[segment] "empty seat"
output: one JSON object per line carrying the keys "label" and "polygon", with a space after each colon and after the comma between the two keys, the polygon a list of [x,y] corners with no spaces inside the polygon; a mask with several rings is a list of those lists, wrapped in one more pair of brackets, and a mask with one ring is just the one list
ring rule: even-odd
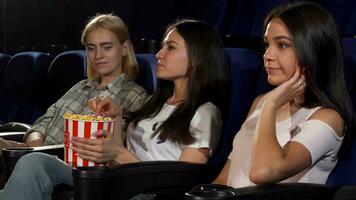
{"label": "empty seat", "polygon": [[[4,79],[0,89],[0,92],[3,98],[0,99],[0,120],[4,122],[16,121],[26,123],[33,123],[39,116],[43,114],[38,107],[36,107],[34,96],[34,91],[37,86],[44,84],[44,80],[50,63],[50,57],[48,53],[38,52],[23,52],[15,55],[11,58],[4,72]],[[41,97],[45,97],[45,93],[41,93]]]}
{"label": "empty seat", "polygon": [[139,74],[135,81],[138,84],[145,88],[149,94],[152,94],[157,84],[156,72],[155,72],[157,61],[157,60],[154,54],[136,54],[136,58],[139,66]]}
{"label": "empty seat", "polygon": [[[351,149],[346,156],[346,158],[339,161],[337,165],[328,178],[327,185],[336,185],[340,186],[349,185],[356,185],[356,172],[355,168],[356,164],[356,139],[354,139]],[[344,65],[345,73],[345,77],[348,88],[349,93],[352,101],[354,112],[356,114],[356,56],[355,52],[356,50],[356,38],[347,38],[342,40],[345,66]]]}
{"label": "empty seat", "polygon": [[177,2],[177,14],[178,18],[190,18],[199,19],[208,23],[212,25],[217,31],[222,32],[225,28],[226,15],[228,10],[229,4],[229,0],[218,0],[220,1],[212,0],[193,0],[195,1],[187,0],[181,0]]}
{"label": "empty seat", "polygon": [[334,18],[337,24],[341,34],[344,36],[351,36],[356,33],[355,31],[356,27],[351,27],[352,22],[355,26],[355,22],[350,21],[352,20],[356,20],[356,19],[352,19],[356,17],[355,14],[356,2],[353,0],[318,0],[315,2],[317,2],[329,11],[330,13]]}
{"label": "empty seat", "polygon": [[342,40],[344,59],[344,65],[345,79],[351,99],[353,103],[353,107],[356,114],[356,53],[355,55],[356,49],[356,38],[345,38]]}
{"label": "empty seat", "polygon": [[239,130],[241,125],[244,121],[254,99],[257,85],[262,65],[263,64],[261,55],[249,49],[235,48],[225,48],[225,55],[226,53],[229,68],[230,78],[230,86],[228,110],[224,119],[224,123],[222,131],[222,137],[214,155],[209,162],[212,164],[217,165],[225,163],[225,160],[231,151],[232,147],[232,142],[235,135]]}
{"label": "empty seat", "polygon": [[135,46],[135,51],[138,53],[156,53],[156,52],[160,46],[160,41],[163,35],[166,26],[171,23],[175,20],[176,0],[169,0],[171,1],[161,0],[150,1],[142,0],[135,1],[134,9],[133,13],[135,13],[128,22],[128,26],[130,27],[131,37],[133,42]]}
{"label": "empty seat", "polygon": [[55,57],[55,58],[51,64],[47,74],[46,95],[42,103],[41,107],[44,111],[51,105],[55,102],[66,92],[74,85],[81,80],[86,79],[87,75],[86,74],[86,54],[85,50],[73,50],[71,51],[67,51],[62,53]]}
{"label": "empty seat", "polygon": [[262,54],[263,53],[262,36],[263,35],[262,31],[264,20],[268,13],[274,8],[280,6],[289,2],[291,0],[275,0],[271,1],[259,0],[236,0],[235,5],[234,16],[231,17],[232,19],[228,28],[226,37],[224,39],[224,44],[229,47],[248,48],[256,51]]}

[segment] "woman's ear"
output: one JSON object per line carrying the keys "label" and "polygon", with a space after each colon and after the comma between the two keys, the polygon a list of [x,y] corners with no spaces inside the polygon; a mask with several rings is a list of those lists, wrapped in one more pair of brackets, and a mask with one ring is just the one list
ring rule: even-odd
{"label": "woman's ear", "polygon": [[301,67],[300,78],[304,80],[305,80],[305,74],[306,68],[305,67]]}
{"label": "woman's ear", "polygon": [[128,52],[129,44],[127,40],[124,42],[123,42],[121,46],[122,48],[121,53],[122,51],[122,56],[126,56]]}

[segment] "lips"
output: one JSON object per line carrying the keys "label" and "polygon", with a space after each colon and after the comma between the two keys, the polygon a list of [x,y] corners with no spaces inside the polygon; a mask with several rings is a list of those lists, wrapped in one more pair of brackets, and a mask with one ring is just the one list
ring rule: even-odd
{"label": "lips", "polygon": [[280,68],[275,68],[267,67],[265,68],[267,73],[267,74],[271,75],[272,74],[279,74],[280,72]]}
{"label": "lips", "polygon": [[96,61],[95,66],[99,66],[99,67],[106,64],[108,62],[97,62]]}
{"label": "lips", "polygon": [[164,67],[164,65],[158,63],[156,67],[159,68]]}

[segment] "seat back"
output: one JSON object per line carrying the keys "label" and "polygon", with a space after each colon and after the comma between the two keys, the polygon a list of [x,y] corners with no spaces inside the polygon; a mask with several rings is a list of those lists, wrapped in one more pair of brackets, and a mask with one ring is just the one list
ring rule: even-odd
{"label": "seat back", "polygon": [[1,85],[3,78],[4,75],[3,74],[8,63],[8,61],[9,61],[11,57],[10,56],[6,54],[0,53],[0,85]]}
{"label": "seat back", "polygon": [[[176,17],[174,11],[177,9],[175,4],[177,0],[168,0],[170,1],[162,0],[149,1],[143,0],[126,2],[135,2],[133,6],[134,8],[132,13],[136,13],[127,21],[130,28],[131,37],[135,46],[135,53],[156,53],[160,46],[160,41],[163,35],[166,26],[174,21]],[[165,9],[160,9],[162,5]],[[117,13],[120,14],[120,11]]]}
{"label": "seat back", "polygon": [[44,102],[42,102],[42,109],[46,110],[46,109],[60,98],[66,92],[79,81],[87,78],[86,71],[86,54],[85,50],[73,50],[67,51],[62,53],[55,57],[55,58],[51,64],[47,74],[47,81],[46,88],[47,95]]}
{"label": "seat back", "polygon": [[228,33],[229,35],[240,36],[262,37],[262,28],[264,20],[266,16],[272,9],[281,5],[289,2],[289,0],[276,0],[272,1],[258,0],[239,0],[236,6],[235,15],[229,29]]}
{"label": "seat back", "polygon": [[229,68],[230,80],[229,89],[230,89],[227,114],[225,112],[224,123],[220,140],[214,156],[209,161],[210,164],[219,165],[225,162],[226,159],[232,149],[232,142],[236,133],[239,131],[241,125],[244,121],[252,103],[253,102],[262,64],[262,56],[251,50],[239,48],[225,48],[225,52],[227,59]]}
{"label": "seat back", "polygon": [[[15,55],[11,58],[4,72],[4,79],[0,89],[0,91],[3,96],[0,100],[0,121],[7,122],[14,121],[32,124],[39,116],[43,114],[37,106],[34,97],[33,99],[35,88],[39,85],[43,85],[44,81],[50,62],[50,57],[48,53],[38,52],[23,52]],[[43,98],[44,93],[40,94]]]}
{"label": "seat back", "polygon": [[149,94],[152,94],[157,84],[157,80],[155,70],[156,70],[157,60],[154,54],[145,54],[141,53],[143,54],[136,54],[136,58],[139,66],[139,74],[135,81],[136,83],[140,85],[145,89],[146,89]]}
{"label": "seat back", "polygon": [[342,40],[343,49],[344,61],[344,67],[345,79],[351,99],[353,103],[353,107],[355,114],[356,112],[356,53],[355,55],[356,49],[356,38],[345,38],[343,39]]}
{"label": "seat back", "polygon": [[[337,165],[331,173],[328,178],[327,183],[329,185],[336,185],[340,186],[347,185],[356,185],[356,172],[355,168],[356,164],[356,137],[354,137],[351,148],[344,159],[339,160]],[[345,73],[345,78],[350,96],[352,101],[354,112],[354,117],[356,113],[356,53],[355,55],[356,47],[356,38],[347,38],[342,41],[343,45],[344,59],[345,67],[344,65]]]}
{"label": "seat back", "polygon": [[212,25],[216,30],[220,32],[224,29],[225,21],[229,6],[229,0],[218,0],[220,1],[212,0],[193,0],[195,1],[187,0],[178,0],[177,3],[177,18],[192,18],[199,19],[208,23]]}
{"label": "seat back", "polygon": [[317,0],[318,3],[328,10],[335,20],[339,29],[340,33],[344,36],[352,36],[352,33],[356,35],[356,32],[354,32],[356,29],[355,27],[350,27],[351,20],[354,20],[356,2],[353,0]]}

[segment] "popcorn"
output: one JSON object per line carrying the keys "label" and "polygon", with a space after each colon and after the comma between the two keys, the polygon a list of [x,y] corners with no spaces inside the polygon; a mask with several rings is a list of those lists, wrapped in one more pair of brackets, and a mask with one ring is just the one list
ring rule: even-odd
{"label": "popcorn", "polygon": [[72,145],[69,140],[73,137],[80,137],[88,139],[98,139],[103,137],[100,135],[91,134],[99,130],[104,130],[112,134],[113,134],[114,130],[115,122],[111,117],[106,117],[98,115],[86,115],[65,113],[64,118],[64,144],[65,148],[64,151],[65,162],[69,165],[73,167],[90,166],[97,166],[101,164],[91,161],[80,158],[77,154],[72,148]]}
{"label": "popcorn", "polygon": [[64,118],[69,119],[75,120],[92,121],[112,121],[114,120],[110,117],[107,117],[100,115],[84,114],[86,115],[76,114],[72,114],[68,112],[66,112],[64,116]]}

